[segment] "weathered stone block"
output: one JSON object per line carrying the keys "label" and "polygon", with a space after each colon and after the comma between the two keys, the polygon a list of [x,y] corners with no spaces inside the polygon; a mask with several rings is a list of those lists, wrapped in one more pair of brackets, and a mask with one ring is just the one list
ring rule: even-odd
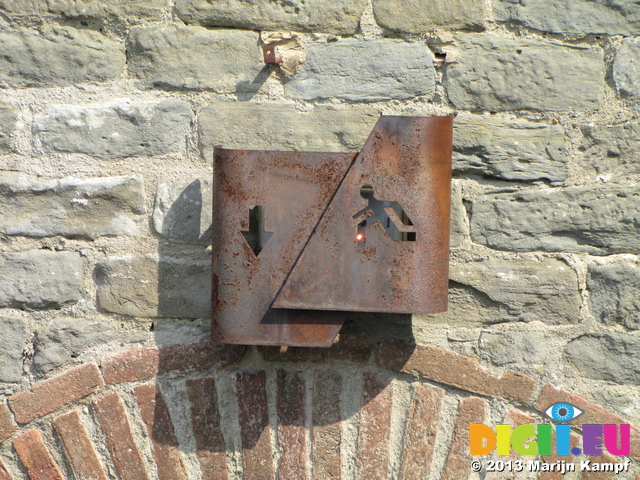
{"label": "weathered stone block", "polygon": [[70,362],[75,358],[79,356],[86,350],[96,346],[119,340],[129,342],[141,341],[145,339],[145,333],[119,332],[103,322],[77,318],[61,318],[54,321],[37,329],[34,342],[35,352],[32,365],[36,373],[43,375],[55,368]]}
{"label": "weathered stone block", "polygon": [[640,77],[640,38],[627,38],[622,41],[620,49],[616,55],[613,64],[613,77],[617,90],[622,94],[627,96],[636,97],[640,97],[640,87],[639,83]]}
{"label": "weathered stone block", "polygon": [[424,42],[408,42],[393,39],[361,40],[351,38],[329,43],[314,43],[305,48],[306,59],[299,73],[291,77],[285,86],[285,95],[294,99],[311,100],[321,98],[341,98],[358,101],[372,101],[393,98],[408,98],[432,94],[435,90],[435,70],[433,64],[433,55]]}
{"label": "weathered stone block", "polygon": [[640,173],[640,161],[638,161],[637,153],[640,148],[640,121],[633,120],[621,124],[613,125],[596,125],[592,124],[583,126],[584,141],[581,147],[585,152],[585,160],[599,173],[635,174]]}
{"label": "weathered stone block", "polygon": [[5,383],[16,383],[20,382],[22,375],[23,356],[23,351],[30,333],[29,324],[28,320],[23,318],[14,318],[0,315],[0,323],[2,326],[2,347],[0,350],[0,382]]}
{"label": "weathered stone block", "polygon": [[160,184],[157,188],[155,204],[153,215],[153,226],[158,233],[172,241],[184,243],[201,243],[210,246],[212,239],[211,225],[212,221],[212,187],[210,179],[200,178],[177,182],[170,184]]}
{"label": "weathered stone block", "polygon": [[196,320],[190,319],[180,322],[173,319],[169,318],[167,319],[156,319],[154,322],[154,341],[156,345],[192,344],[211,338],[211,322],[209,318]]}
{"label": "weathered stone block", "polygon": [[72,237],[94,238],[106,235],[137,235],[144,211],[144,191],[141,177],[110,177],[83,179],[70,178],[62,179],[44,179],[13,172],[0,172],[0,209],[3,213],[0,219],[0,232],[9,235],[22,235],[39,237],[61,235]]}
{"label": "weathered stone block", "polygon": [[0,0],[0,9],[10,18],[19,18],[25,16],[40,16],[48,14],[59,15],[65,18],[97,19],[111,22],[115,20],[123,22],[139,21],[140,19],[151,20],[160,20],[167,0],[110,0],[109,2],[95,1],[71,0]]}
{"label": "weathered stone block", "polygon": [[468,219],[466,209],[463,203],[462,188],[462,183],[458,180],[452,180],[452,185],[450,225],[450,247],[454,248],[463,246],[469,239],[469,230]]}
{"label": "weathered stone block", "polygon": [[569,175],[568,152],[564,128],[559,125],[552,125],[519,119],[513,120],[503,119],[495,116],[466,114],[457,115],[454,124],[454,144],[453,167],[454,171],[467,174],[472,173],[509,180],[528,180],[547,179],[551,181],[564,181]]}
{"label": "weathered stone block", "polygon": [[602,50],[596,47],[584,47],[566,46],[537,40],[521,39],[513,40],[485,34],[458,34],[455,38],[460,51],[458,61],[448,66],[446,84],[451,102],[458,108],[468,110],[485,110],[498,111],[528,109],[546,111],[584,111],[595,110],[600,107],[604,88],[604,64]]}
{"label": "weathered stone block", "polygon": [[17,119],[17,109],[12,105],[4,103],[0,103],[0,154],[11,152],[11,144],[10,137],[16,127]]}
{"label": "weathered stone block", "polygon": [[392,30],[411,33],[422,33],[438,29],[446,29],[451,30],[466,29],[483,30],[485,17],[484,10],[484,2],[480,0],[373,0],[373,9],[376,21],[383,27]]}
{"label": "weathered stone block", "polygon": [[96,266],[96,278],[98,287],[97,298],[99,307],[109,312],[138,317],[168,317],[205,318],[211,315],[211,262],[210,253],[205,253],[195,259],[183,257],[179,258],[147,256],[110,257]]}
{"label": "weathered stone block", "polygon": [[317,106],[308,112],[298,112],[294,105],[281,103],[254,104],[247,102],[222,102],[216,101],[201,110],[198,120],[199,130],[199,143],[202,154],[208,162],[213,162],[213,145],[220,145],[225,148],[321,151],[359,151],[379,117],[378,111],[370,107],[360,107],[345,109],[329,106]]}
{"label": "weathered stone block", "polygon": [[125,99],[102,105],[85,106],[65,105],[54,106],[47,114],[34,117],[33,131],[46,151],[82,153],[105,159],[114,159],[138,155],[159,155],[172,152],[186,152],[186,140],[194,116],[189,104],[185,102],[171,99],[158,102],[144,102],[136,103]]}
{"label": "weathered stone block", "polygon": [[581,301],[578,288],[577,274],[568,266],[559,260],[546,260],[542,262],[499,260],[495,259],[479,262],[455,264],[449,277],[452,281],[473,294],[483,303],[487,303],[499,312],[503,319],[530,321],[537,320],[550,324],[577,323]]}
{"label": "weathered stone block", "polygon": [[439,322],[464,326],[520,321],[530,322],[535,320],[554,325],[578,323],[578,318],[581,301],[576,273],[564,263],[558,260],[532,261],[516,261],[495,259],[475,262],[452,262],[450,269],[449,312],[416,317],[432,322]]}
{"label": "weathered stone block", "polygon": [[478,352],[481,357],[488,359],[497,365],[506,365],[515,363],[538,364],[542,364],[547,356],[548,339],[543,332],[529,331],[525,332],[521,331],[483,331],[480,336],[478,343]]}
{"label": "weathered stone block", "polygon": [[607,265],[590,265],[587,280],[587,286],[590,293],[590,303],[592,312],[596,319],[606,324],[620,324],[630,329],[640,329],[640,265],[633,263],[619,263]]}
{"label": "weathered stone block", "polygon": [[473,203],[471,222],[471,236],[474,241],[501,250],[530,251],[534,250],[600,254],[640,252],[640,237],[638,233],[638,224],[640,217],[640,185],[607,185],[585,186],[551,189],[530,189],[517,192],[481,195]]}
{"label": "weathered stone block", "polygon": [[282,2],[247,2],[243,0],[225,0],[221,1],[199,0],[176,0],[176,13],[186,23],[199,25],[233,27],[257,30],[291,30],[303,32],[322,32],[348,35],[356,33],[361,15],[366,5],[366,0],[349,0],[333,1],[329,0],[308,2],[297,0]]}
{"label": "weathered stone block", "polygon": [[614,382],[620,384],[640,385],[640,364],[638,360],[640,356],[640,338],[636,335],[625,333],[611,333],[607,334],[593,333],[578,337],[567,344],[564,351],[565,357],[578,371],[581,375],[589,378]]}
{"label": "weathered stone block", "polygon": [[146,88],[210,90],[220,93],[255,91],[261,85],[257,78],[264,66],[262,50],[258,44],[258,34],[254,32],[235,30],[210,30],[200,27],[153,26],[132,28],[127,41],[128,71],[140,80],[139,84]]}
{"label": "weathered stone block", "polygon": [[0,307],[31,308],[54,308],[77,301],[81,298],[83,287],[83,262],[79,254],[72,252],[53,252],[42,250],[34,250],[20,253],[8,253],[0,255]]}
{"label": "weathered stone block", "polygon": [[0,87],[30,87],[67,86],[79,83],[96,82],[104,82],[118,78],[124,69],[125,59],[123,46],[96,32],[88,30],[80,30],[69,27],[43,27],[38,31],[28,29],[6,30],[0,31],[0,50],[4,53],[0,57]]}
{"label": "weathered stone block", "polygon": [[635,2],[621,1],[612,2],[605,0],[561,0],[550,2],[526,2],[514,0],[493,0],[494,18],[499,21],[517,23],[542,32],[583,34],[636,35],[640,27],[640,8]]}

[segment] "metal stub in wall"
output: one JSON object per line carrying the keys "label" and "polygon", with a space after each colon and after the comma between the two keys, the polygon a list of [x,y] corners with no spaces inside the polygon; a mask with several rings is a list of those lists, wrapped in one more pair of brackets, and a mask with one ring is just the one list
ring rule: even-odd
{"label": "metal stub in wall", "polygon": [[213,225],[213,329],[219,340],[230,343],[279,345],[330,346],[349,312],[436,313],[447,309],[450,185],[451,173],[452,117],[382,116],[358,154],[229,150],[216,147]]}
{"label": "metal stub in wall", "polygon": [[263,48],[263,56],[265,64],[273,64],[280,65],[282,62],[282,57],[276,51],[275,47],[272,45],[265,45],[261,48]]}
{"label": "metal stub in wall", "polygon": [[260,35],[261,40],[264,44],[262,48],[263,50],[263,57],[265,64],[277,65],[281,74],[285,76],[289,76],[295,74],[299,69],[305,59],[305,54],[303,48],[301,39],[299,34],[292,32],[271,32],[263,31]]}

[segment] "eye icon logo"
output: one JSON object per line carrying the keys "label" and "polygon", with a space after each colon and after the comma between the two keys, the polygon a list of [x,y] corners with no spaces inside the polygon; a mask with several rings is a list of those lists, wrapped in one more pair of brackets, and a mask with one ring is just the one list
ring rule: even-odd
{"label": "eye icon logo", "polygon": [[557,422],[568,422],[578,417],[584,413],[583,411],[576,407],[570,404],[566,403],[557,403],[550,406],[544,413],[551,419]]}

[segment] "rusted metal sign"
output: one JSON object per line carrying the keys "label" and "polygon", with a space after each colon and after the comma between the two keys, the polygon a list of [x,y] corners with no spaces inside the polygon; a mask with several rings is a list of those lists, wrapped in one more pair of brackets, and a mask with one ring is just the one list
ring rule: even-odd
{"label": "rusted metal sign", "polygon": [[361,151],[357,154],[231,150],[216,147],[213,212],[213,331],[218,340],[229,343],[275,345],[330,346],[349,311],[408,313],[432,313],[446,311],[447,305],[452,125],[452,117],[381,116]]}

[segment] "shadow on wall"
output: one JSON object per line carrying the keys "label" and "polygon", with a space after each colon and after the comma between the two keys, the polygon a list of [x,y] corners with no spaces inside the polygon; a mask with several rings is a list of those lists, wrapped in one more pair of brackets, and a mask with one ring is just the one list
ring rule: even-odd
{"label": "shadow on wall", "polygon": [[158,285],[157,317],[202,318],[210,316],[211,296],[211,253],[206,247],[211,244],[211,230],[210,215],[204,210],[212,204],[203,197],[204,190],[210,192],[210,185],[200,178],[185,185],[176,186],[164,185],[159,186],[153,220],[155,229],[163,236],[159,244]]}
{"label": "shadow on wall", "polygon": [[[374,373],[369,367],[374,346],[380,338],[389,337],[412,340],[411,315],[365,314],[350,314],[342,329],[340,338],[331,348],[277,347],[255,347],[219,344],[210,340],[209,320],[211,316],[211,238],[211,183],[199,178],[171,192],[169,187],[160,186],[153,219],[155,228],[162,237],[159,245],[157,325],[163,324],[163,332],[155,327],[156,343],[159,347],[157,386],[146,393],[152,396],[153,413],[149,412],[150,437],[157,459],[162,458],[176,479],[184,474],[184,466],[177,452],[182,451],[197,457],[203,474],[227,469],[227,451],[241,456],[245,478],[263,478],[252,474],[265,461],[271,462],[276,447],[272,443],[270,429],[276,429],[278,441],[281,435],[299,436],[301,446],[305,444],[307,426],[341,429],[341,421],[358,415],[363,407],[377,398],[391,382],[391,376]],[[178,344],[186,331],[192,333],[190,344]],[[184,379],[189,372],[197,372],[196,378]],[[175,329],[175,338],[166,333]],[[164,215],[155,215],[159,208]],[[356,373],[361,381],[354,381]]]}
{"label": "shadow on wall", "polygon": [[236,95],[239,101],[250,101],[257,93],[274,71],[274,67],[266,64],[251,81],[241,81],[236,84]]}
{"label": "shadow on wall", "polygon": [[186,243],[201,245],[210,245],[212,238],[212,226],[209,224],[207,228],[202,233],[203,200],[203,181],[197,179],[188,184],[182,191],[173,203],[167,212],[162,222],[162,232],[172,232],[176,239],[180,240]]}

